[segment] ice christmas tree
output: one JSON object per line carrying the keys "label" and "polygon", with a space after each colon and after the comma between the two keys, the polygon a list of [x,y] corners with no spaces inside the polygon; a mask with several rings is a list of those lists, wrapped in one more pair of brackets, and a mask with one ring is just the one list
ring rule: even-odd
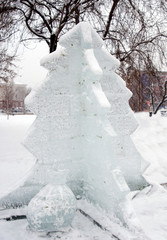
{"label": "ice christmas tree", "polygon": [[120,203],[125,201],[125,197],[129,189],[134,190],[144,186],[146,182],[142,176],[143,170],[140,166],[146,164],[137,151],[129,135],[136,129],[137,125],[132,112],[128,104],[128,100],[131,95],[130,91],[126,88],[124,81],[114,72],[120,63],[108,53],[103,46],[103,41],[88,23],[80,23],[61,38],[58,49],[54,52],[50,54],[41,61],[41,65],[48,69],[48,74],[45,80],[40,86],[31,93],[27,100],[28,106],[37,116],[35,121],[28,134],[24,143],[30,152],[37,158],[37,162],[31,174],[22,187],[1,200],[0,204],[6,206],[19,201],[27,204],[33,196],[48,182],[49,171],[54,169],[57,172],[68,169],[67,184],[73,192],[77,199],[84,198],[110,212],[114,211],[118,217],[122,218]]}

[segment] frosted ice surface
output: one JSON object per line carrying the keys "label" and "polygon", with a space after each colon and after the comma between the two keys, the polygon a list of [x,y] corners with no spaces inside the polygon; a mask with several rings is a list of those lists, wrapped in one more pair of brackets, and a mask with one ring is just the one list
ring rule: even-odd
{"label": "frosted ice surface", "polygon": [[[141,164],[143,160],[137,151],[130,138],[130,134],[136,129],[137,125],[132,112],[128,104],[131,93],[126,87],[124,82],[114,71],[119,66],[119,62],[114,58],[104,49],[102,40],[89,24],[85,23],[80,23],[66,34],[60,38],[59,46],[58,50],[41,60],[41,65],[48,69],[48,74],[45,80],[27,99],[27,105],[37,116],[37,117],[24,142],[25,146],[34,154],[38,160],[38,164],[37,168],[34,172],[34,180],[31,187],[42,183],[37,173],[44,169],[51,168],[57,171],[68,168],[69,172],[67,183],[76,196],[84,197],[108,211],[115,211],[116,215],[123,219],[122,212],[120,203],[125,201],[125,196],[129,190],[128,186],[132,189],[137,189],[146,183],[142,177]],[[48,183],[46,178],[42,184],[45,185]]]}
{"label": "frosted ice surface", "polygon": [[43,188],[30,202],[28,206],[27,213],[27,219],[30,226],[33,230],[50,232],[48,231],[55,231],[59,229],[70,225],[75,215],[76,209],[76,199],[74,195],[70,189],[65,185],[59,185],[57,186],[53,184],[49,184]]}
{"label": "frosted ice surface", "polygon": [[63,36],[61,37],[60,41],[60,45],[68,49],[73,48],[92,49],[92,48],[95,49],[101,48],[103,45],[103,41],[97,33],[92,28],[88,23],[80,23],[75,27]]}

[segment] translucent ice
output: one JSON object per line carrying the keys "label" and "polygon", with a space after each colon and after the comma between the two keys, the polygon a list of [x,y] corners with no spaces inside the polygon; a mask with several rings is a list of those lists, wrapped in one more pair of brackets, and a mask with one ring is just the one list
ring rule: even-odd
{"label": "translucent ice", "polygon": [[33,230],[40,231],[47,231],[45,232],[55,231],[61,228],[66,227],[70,225],[75,215],[76,209],[76,200],[74,195],[70,189],[65,185],[58,185],[53,183],[49,183],[33,198],[31,200],[28,206],[27,215],[27,219],[30,226]]}
{"label": "translucent ice", "polygon": [[[145,161],[139,155],[129,135],[135,130],[137,126],[133,113],[128,105],[128,101],[131,95],[130,91],[126,87],[124,81],[115,73],[115,69],[119,66],[119,62],[114,58],[104,49],[102,40],[89,24],[85,23],[80,23],[60,39],[58,50],[41,60],[41,65],[48,69],[48,74],[45,80],[38,89],[34,90],[27,100],[28,107],[37,115],[37,117],[24,142],[25,146],[39,159],[32,175],[25,184],[32,186],[32,190],[36,185],[40,188],[48,183],[47,176],[41,180],[41,173],[47,169],[52,168],[58,172],[64,169],[69,169],[69,174],[67,180],[68,185],[76,196],[84,197],[95,204],[99,205],[108,212],[115,212],[116,215],[123,219],[121,206],[129,189],[137,189],[144,186],[146,183],[142,175],[141,163]],[[30,199],[28,194],[27,196],[27,203]]]}

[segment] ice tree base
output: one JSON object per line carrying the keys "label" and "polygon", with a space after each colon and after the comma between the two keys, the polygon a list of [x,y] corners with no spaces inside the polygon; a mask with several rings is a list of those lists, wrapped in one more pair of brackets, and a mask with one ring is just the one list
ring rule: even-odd
{"label": "ice tree base", "polygon": [[90,240],[94,239],[101,240],[103,239],[108,240],[149,240],[140,227],[138,223],[134,225],[135,217],[132,215],[128,217],[129,221],[129,228],[123,226],[121,222],[116,218],[112,215],[108,215],[101,209],[94,206],[85,200],[78,200],[77,203],[77,209],[76,214],[72,223],[70,227],[62,228],[58,231],[44,232],[38,232],[34,231],[28,227],[27,219],[17,220],[11,220],[11,222],[5,221],[5,217],[9,219],[12,215],[17,216],[26,214],[28,208],[23,208],[17,209],[0,211],[0,232],[3,233],[4,239],[10,239],[14,240],[23,239],[29,240],[33,239],[40,240],[43,238],[66,240],[79,240],[83,239]]}

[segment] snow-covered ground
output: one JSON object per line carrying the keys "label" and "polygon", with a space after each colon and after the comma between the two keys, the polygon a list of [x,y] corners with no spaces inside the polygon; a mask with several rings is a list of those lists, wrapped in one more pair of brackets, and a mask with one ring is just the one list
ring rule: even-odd
{"label": "snow-covered ground", "polygon": [[149,182],[156,183],[167,183],[167,118],[165,117],[161,117],[160,112],[158,112],[157,115],[152,115],[154,116],[150,118],[147,113],[136,113],[135,115],[139,125],[138,129],[136,130],[132,136],[133,141],[134,141],[139,152],[140,152],[144,159],[151,163],[149,167],[145,172],[145,176]]}
{"label": "snow-covered ground", "polygon": [[147,188],[141,192],[133,199],[132,203],[135,209],[136,213],[145,232],[149,236],[151,240],[167,240],[167,183],[167,122],[167,117],[162,117],[158,111],[157,115],[153,116],[152,118],[148,117],[148,113],[139,113],[135,114],[137,120],[139,124],[138,128],[132,136],[133,141],[135,142],[136,146],[141,154],[150,164],[145,172],[144,176],[152,186]]}
{"label": "snow-covered ground", "polygon": [[35,159],[31,153],[24,148],[21,144],[21,142],[25,136],[27,130],[35,119],[35,115],[20,115],[10,116],[8,121],[6,115],[0,115],[0,197],[11,191],[11,189],[16,188],[20,181],[24,178],[26,173],[30,170],[34,163]]}
{"label": "snow-covered ground", "polygon": [[[152,240],[167,240],[167,191],[165,188],[165,183],[167,183],[167,117],[161,117],[159,114],[150,118],[147,113],[136,113],[136,118],[139,123],[139,127],[132,136],[137,148],[141,154],[150,164],[145,173],[145,177],[152,185],[140,192],[132,193],[129,196],[131,202],[142,227],[147,237]],[[35,116],[29,115],[10,116],[9,121],[5,115],[0,115],[0,198],[20,184],[26,176],[33,165],[34,165],[35,159],[20,143],[23,139],[27,130],[35,119]],[[27,220],[21,220],[10,222],[0,220],[0,240],[37,240],[41,239],[41,234],[37,234],[30,232],[27,228]],[[85,229],[83,233],[74,231],[68,234],[68,238],[65,234],[62,239],[82,239],[89,239],[89,233],[94,234],[91,239],[107,240],[112,239],[110,235],[103,235],[101,231],[100,231],[88,222],[85,222]],[[0,219],[11,214],[25,214],[25,209],[16,209],[18,210],[0,211]],[[74,223],[79,229],[83,216],[78,217],[78,222]],[[122,229],[121,233],[124,238],[119,237],[122,240],[128,240],[128,239]],[[54,236],[53,239],[58,239],[60,236]],[[44,236],[47,238],[50,236]]]}

